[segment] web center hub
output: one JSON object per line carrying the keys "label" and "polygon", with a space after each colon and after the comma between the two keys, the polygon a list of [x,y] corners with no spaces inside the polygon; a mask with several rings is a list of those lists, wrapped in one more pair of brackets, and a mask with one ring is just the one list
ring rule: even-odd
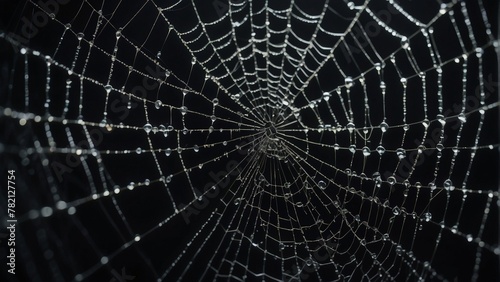
{"label": "web center hub", "polygon": [[266,125],[265,129],[265,133],[268,138],[275,141],[278,140],[277,133],[277,129],[274,124],[275,123],[269,122]]}

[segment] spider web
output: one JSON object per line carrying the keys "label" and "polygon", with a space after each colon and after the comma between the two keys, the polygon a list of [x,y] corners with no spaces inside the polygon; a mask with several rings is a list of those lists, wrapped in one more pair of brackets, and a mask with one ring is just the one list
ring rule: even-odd
{"label": "spider web", "polygon": [[303,1],[135,1],[25,1],[12,8],[1,34],[2,86],[0,107],[2,167],[17,170],[17,278],[21,281],[170,281],[174,280],[353,281],[498,280],[498,195],[498,91],[496,7],[492,1],[366,1],[310,3]]}

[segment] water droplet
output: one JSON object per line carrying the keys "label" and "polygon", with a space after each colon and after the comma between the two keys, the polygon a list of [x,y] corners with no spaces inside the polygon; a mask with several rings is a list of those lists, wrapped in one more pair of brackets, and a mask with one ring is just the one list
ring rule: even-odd
{"label": "water droplet", "polygon": [[349,146],[349,150],[351,153],[355,153],[356,151],[356,146],[355,145],[351,145]]}
{"label": "water droplet", "polygon": [[440,7],[439,13],[443,15],[446,13],[447,5],[448,4],[442,3]]}
{"label": "water droplet", "polygon": [[460,113],[458,116],[458,118],[461,123],[465,123],[466,121],[466,117],[464,113]]}
{"label": "water droplet", "polygon": [[182,106],[180,109],[182,115],[185,115],[187,112],[187,107],[186,106]]}
{"label": "water droplet", "polygon": [[168,156],[171,154],[172,150],[170,148],[166,148],[168,149],[165,149],[165,155]]}
{"label": "water droplet", "polygon": [[469,233],[466,237],[468,242],[472,242],[473,240],[473,236],[470,234]]}
{"label": "water droplet", "polygon": [[380,88],[381,90],[385,90],[386,89],[386,85],[385,82],[381,81],[383,82],[380,82]]}
{"label": "water droplet", "polygon": [[379,145],[376,149],[379,154],[381,155],[385,153],[385,148],[383,146]]}
{"label": "water droplet", "polygon": [[393,176],[391,176],[387,178],[387,180],[389,184],[394,185],[396,182],[396,178]]}
{"label": "water droplet", "polygon": [[77,34],[77,38],[79,41],[83,39],[84,38],[84,34],[80,32],[80,33]]}
{"label": "water droplet", "polygon": [[119,28],[116,32],[115,34],[117,39],[121,37],[122,33],[122,28]]}
{"label": "water droplet", "polygon": [[423,128],[428,128],[430,124],[430,123],[428,119],[424,119],[422,122],[422,125],[425,127]]}
{"label": "water droplet", "polygon": [[406,157],[406,153],[405,149],[401,148],[399,148],[396,150],[396,154],[400,160],[405,158]]}
{"label": "water droplet", "polygon": [[[407,197],[409,192],[409,189],[405,189],[403,193],[404,196]],[[408,180],[406,180],[402,183],[407,187],[409,187],[409,185],[410,185]]]}
{"label": "water droplet", "polygon": [[321,180],[318,182],[318,186],[319,188],[324,190],[326,188],[326,184],[325,181]]}
{"label": "water droplet", "polygon": [[436,117],[443,127],[446,123],[446,119],[445,121],[444,115],[440,114],[439,113]]}
{"label": "water droplet", "polygon": [[199,152],[199,146],[198,145],[194,145],[193,148],[194,152]]}
{"label": "water droplet", "polygon": [[311,266],[312,264],[312,258],[311,260],[310,258],[306,260],[306,264],[307,266]]}
{"label": "water droplet", "polygon": [[239,205],[241,201],[241,199],[240,198],[236,198],[234,201],[234,205]]}
{"label": "water droplet", "polygon": [[223,141],[223,145],[226,146],[227,146],[228,142],[227,141]]}
{"label": "water droplet", "polygon": [[370,155],[371,153],[370,147],[369,149],[366,145],[365,147],[363,147],[362,151],[364,156],[366,157]]}
{"label": "water droplet", "polygon": [[349,88],[353,86],[353,81],[352,77],[349,76],[345,78],[345,85],[348,89]]}
{"label": "water droplet", "polygon": [[409,47],[409,39],[405,36],[404,35],[401,39],[401,44],[403,49],[408,49]]}
{"label": "water droplet", "polygon": [[279,248],[282,252],[285,248],[285,245],[284,244],[280,242],[279,244]]}
{"label": "water droplet", "polygon": [[47,65],[48,66],[50,67],[53,61],[51,57],[49,56],[45,56],[45,60]]}
{"label": "water droplet", "polygon": [[109,85],[105,85],[104,87],[105,91],[109,94],[112,90],[112,86],[108,84]]}
{"label": "water droplet", "polygon": [[444,148],[444,146],[440,143],[439,142],[436,146],[436,148],[440,153]]}
{"label": "water droplet", "polygon": [[380,125],[380,128],[382,132],[386,132],[388,130],[389,126],[386,122],[382,122]]}
{"label": "water droplet", "polygon": [[346,125],[346,127],[351,134],[355,129],[355,127],[354,123],[350,122]]}
{"label": "water droplet", "polygon": [[399,244],[396,248],[396,253],[397,255],[401,255],[402,253],[402,248]]}
{"label": "water droplet", "polygon": [[427,148],[423,145],[419,145],[417,149],[419,154],[423,153],[426,149]]}
{"label": "water droplet", "polygon": [[212,101],[212,102],[214,105],[218,105],[219,103],[219,99],[218,98],[214,98]]}
{"label": "water droplet", "polygon": [[109,261],[108,257],[104,256],[100,259],[101,264],[103,264],[103,265],[108,263]]}
{"label": "water droplet", "polygon": [[426,212],[425,214],[424,212],[424,219],[427,223],[428,222],[432,219],[432,214],[430,212]]}
{"label": "water droplet", "polygon": [[134,182],[130,182],[127,186],[127,187],[129,190],[133,190],[135,186],[135,183]]}
{"label": "water droplet", "polygon": [[327,101],[330,99],[331,95],[329,92],[324,92],[323,94],[323,98],[326,102]]}
{"label": "water droplet", "polygon": [[150,133],[152,129],[152,125],[148,123],[143,126],[143,130],[148,134]]}
{"label": "water droplet", "polygon": [[401,211],[399,207],[395,206],[392,211],[395,216],[396,214],[396,216],[400,214]]}
{"label": "water droplet", "polygon": [[436,188],[436,186],[434,182],[431,182],[427,185],[430,187],[431,191],[434,191]]}
{"label": "water droplet", "polygon": [[339,144],[335,143],[334,146],[334,150],[339,150],[340,147]]}
{"label": "water droplet", "polygon": [[157,109],[161,109],[160,108],[162,105],[162,101],[160,100],[156,100],[155,104],[155,108]]}
{"label": "water droplet", "polygon": [[141,154],[142,152],[142,148],[138,147],[136,150],[137,155],[138,154]]}
{"label": "water droplet", "polygon": [[454,188],[451,180],[449,179],[448,179],[444,181],[444,185],[443,183],[445,189],[448,190],[455,190],[451,188],[453,187]]}

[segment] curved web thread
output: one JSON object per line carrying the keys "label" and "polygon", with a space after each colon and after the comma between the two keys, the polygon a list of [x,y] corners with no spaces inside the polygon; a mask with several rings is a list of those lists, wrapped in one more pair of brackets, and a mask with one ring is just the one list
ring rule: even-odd
{"label": "curved web thread", "polygon": [[[498,96],[494,77],[498,41],[493,35],[491,16],[483,3],[436,2],[421,12],[417,4],[388,1],[363,1],[320,4],[232,1],[220,15],[214,12],[212,3],[144,1],[130,6],[114,1],[60,4],[54,9],[29,1],[23,11],[32,14],[34,10],[47,19],[37,34],[30,42],[21,31],[0,34],[10,54],[2,62],[11,69],[2,104],[2,122],[9,125],[2,136],[3,151],[20,175],[19,197],[33,199],[19,205],[20,251],[25,261],[25,274],[35,281],[118,279],[126,272],[140,280],[242,280],[260,278],[264,280],[417,280],[467,278],[474,280],[495,275],[498,261],[498,184],[494,173],[498,168]],[[35,186],[34,174],[43,181]],[[45,31],[49,40],[41,42]]]}

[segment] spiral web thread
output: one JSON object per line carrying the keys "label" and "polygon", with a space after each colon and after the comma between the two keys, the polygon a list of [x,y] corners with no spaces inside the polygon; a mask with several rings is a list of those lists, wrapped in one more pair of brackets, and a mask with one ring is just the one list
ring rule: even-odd
{"label": "spiral web thread", "polygon": [[[498,260],[498,185],[495,173],[480,174],[498,160],[498,98],[495,63],[499,45],[491,27],[493,13],[480,1],[433,2],[420,13],[416,2],[372,1],[309,3],[303,2],[231,1],[223,13],[216,14],[211,3],[196,1],[143,1],[130,7],[120,1],[85,1],[59,5],[57,11],[49,11],[33,0],[25,3],[23,11],[44,13],[48,23],[28,42],[17,33],[2,32],[0,36],[11,57],[1,60],[11,68],[1,101],[2,124],[12,124],[16,137],[4,130],[1,147],[9,165],[18,166],[19,175],[19,248],[26,274],[36,281],[96,280],[100,277],[113,278],[113,270],[132,262],[150,278],[160,281],[200,279],[243,280],[248,279],[277,280],[438,280],[470,277],[473,281],[496,272]],[[45,43],[42,38],[45,30],[51,36]],[[34,174],[40,182],[31,183]]]}

